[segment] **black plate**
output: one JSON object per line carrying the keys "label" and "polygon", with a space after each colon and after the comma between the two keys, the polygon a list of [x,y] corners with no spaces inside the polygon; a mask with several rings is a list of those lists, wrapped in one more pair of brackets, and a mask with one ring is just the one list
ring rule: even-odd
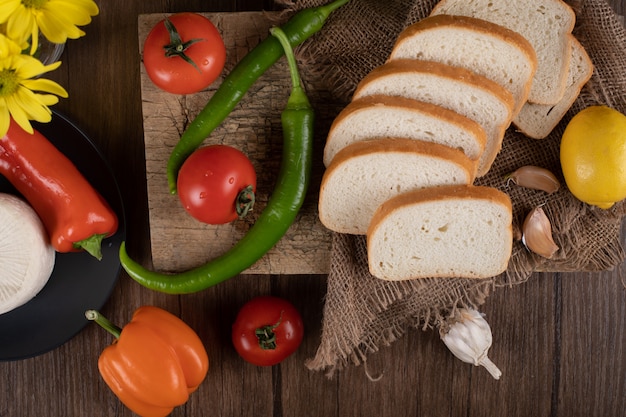
{"label": "black plate", "polygon": [[[0,361],[18,360],[36,356],[57,348],[77,334],[88,322],[84,315],[86,309],[100,309],[108,299],[117,281],[120,270],[118,250],[121,243],[125,238],[125,225],[123,205],[119,189],[111,169],[97,148],[84,133],[66,118],[55,112],[50,123],[32,125],[38,130],[72,161],[89,182],[98,190],[115,211],[119,219],[119,227],[115,235],[104,240],[102,248],[103,257],[100,262],[85,252],[75,253],[57,253],[55,265],[51,278],[39,294],[26,304],[0,316]],[[16,193],[15,189],[4,177],[0,176],[0,192],[9,193]]]}

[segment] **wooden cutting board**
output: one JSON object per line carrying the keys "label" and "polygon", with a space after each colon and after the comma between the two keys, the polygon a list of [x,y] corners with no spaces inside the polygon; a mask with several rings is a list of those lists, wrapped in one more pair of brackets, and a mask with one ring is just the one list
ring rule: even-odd
{"label": "wooden cutting board", "polygon": [[[186,213],[177,196],[169,194],[166,175],[166,163],[172,150],[186,126],[204,106],[223,78],[218,79],[212,86],[196,94],[181,96],[163,92],[154,86],[141,65],[141,86],[151,245],[154,270],[169,272],[183,271],[200,265],[228,251],[249,229],[265,206],[273,188],[281,161],[282,137],[280,114],[286,103],[290,89],[289,70],[284,57],[258,80],[227,119],[205,140],[205,144],[222,143],[236,147],[248,155],[256,169],[258,178],[257,202],[252,215],[227,225],[213,226],[200,223]],[[313,177],[305,203],[297,220],[279,243],[260,260],[243,273],[274,274],[325,274],[329,271],[331,235],[319,222],[317,211],[317,201],[321,176],[323,169],[321,156],[326,133],[334,114],[340,110],[319,86],[311,87],[313,77],[301,63],[301,74],[313,105],[316,109],[316,135]],[[245,54],[269,34],[269,28],[278,23],[279,15],[275,13],[253,12],[233,13],[204,13],[222,33],[227,50],[227,61],[224,74],[228,73]],[[143,51],[143,43],[151,28],[166,15],[148,14],[138,17],[139,51]]]}

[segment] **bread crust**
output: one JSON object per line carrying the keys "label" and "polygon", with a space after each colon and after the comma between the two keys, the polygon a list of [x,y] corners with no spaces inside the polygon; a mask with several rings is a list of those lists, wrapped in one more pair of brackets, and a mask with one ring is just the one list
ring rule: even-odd
{"label": "bread crust", "polygon": [[374,95],[360,98],[352,101],[337,115],[330,127],[325,147],[324,156],[324,163],[328,166],[336,154],[332,156],[328,154],[328,148],[333,139],[335,130],[347,119],[356,113],[379,107],[392,108],[414,112],[435,119],[439,119],[448,124],[453,125],[475,137],[481,153],[484,151],[486,143],[486,135],[484,129],[475,121],[446,108],[429,103],[398,96]]}
{"label": "bread crust", "polygon": [[[493,274],[480,273],[475,271],[471,274],[463,275],[458,274],[452,275],[444,273],[423,275],[419,273],[401,278],[395,278],[376,275],[376,271],[372,264],[373,240],[377,230],[383,221],[397,209],[407,206],[428,202],[463,200],[473,201],[486,200],[494,204],[500,204],[512,215],[512,204],[508,195],[492,187],[468,185],[451,185],[449,186],[442,186],[407,192],[392,198],[381,204],[372,217],[367,233],[366,240],[370,273],[379,278],[385,280],[432,278],[454,278],[458,277],[479,279],[493,276]],[[509,247],[505,251],[506,256],[501,259],[499,266],[492,265],[494,271],[506,271],[511,256],[513,236],[512,223],[508,222],[505,230],[508,240],[501,242]]]}
{"label": "bread crust", "polygon": [[[541,55],[534,44],[538,60],[538,67],[535,80],[528,100],[540,104],[554,104],[560,101],[564,93],[567,80],[569,62],[571,55],[571,44],[569,37],[565,36],[573,31],[575,24],[576,16],[572,8],[565,2],[561,0],[546,0],[541,3],[557,8],[563,14],[559,21],[560,25],[553,24],[554,32],[550,38],[559,43],[562,50],[559,58],[562,64],[556,68],[553,59],[548,62],[542,62]],[[431,16],[443,14],[467,14],[458,10],[455,5],[461,4],[465,5],[469,4],[469,0],[440,0],[431,11]],[[489,5],[498,8],[505,7],[516,19],[520,20],[516,14],[517,10],[527,10],[531,4],[526,0],[504,0],[500,2],[489,1]],[[558,81],[551,83],[549,88],[538,81],[548,73],[558,73]],[[528,42],[534,43],[523,30],[519,29],[522,36],[527,35]],[[474,13],[469,13],[476,17],[490,19],[484,15],[478,16]],[[488,4],[484,4],[482,10],[486,10]],[[536,7],[543,5],[537,2]],[[505,22],[497,22],[506,26]],[[543,12],[537,14],[542,16]],[[544,22],[544,27],[548,24]]]}
{"label": "bread crust", "polygon": [[510,197],[505,193],[493,187],[470,185],[448,185],[444,186],[432,187],[420,190],[410,191],[401,194],[388,200],[379,206],[373,216],[368,229],[368,242],[369,237],[383,220],[397,209],[404,206],[417,204],[429,201],[436,201],[458,199],[466,199],[470,200],[481,199],[490,201],[504,206],[508,211],[512,212],[512,203]]}
{"label": "bread crust", "polygon": [[[465,171],[467,183],[472,183],[475,178],[475,171],[476,161],[472,161],[460,150],[443,145],[435,143],[403,138],[382,138],[355,142],[339,151],[325,172],[322,178],[318,203],[319,219],[326,227],[337,232],[355,234],[355,230],[350,230],[332,221],[333,216],[327,213],[325,206],[325,194],[328,187],[328,183],[338,175],[335,171],[340,170],[344,164],[348,164],[353,160],[362,156],[391,153],[402,153],[425,156],[438,159],[457,166]],[[361,235],[366,233],[365,227],[360,233]],[[421,169],[417,165],[416,170]]]}
{"label": "bread crust", "polygon": [[410,25],[399,34],[396,43],[400,43],[405,39],[413,36],[418,32],[435,28],[453,26],[483,33],[489,35],[497,36],[507,43],[511,43],[523,50],[536,61],[536,54],[534,48],[527,39],[520,34],[504,26],[483,19],[467,16],[442,14],[440,15],[432,15]]}
{"label": "bread crust", "polygon": [[526,56],[527,61],[530,67],[530,71],[527,78],[524,83],[523,89],[519,97],[515,97],[516,101],[513,114],[516,114],[527,99],[531,90],[533,77],[537,70],[538,62],[534,48],[528,40],[520,34],[506,27],[475,17],[442,14],[440,15],[433,15],[419,21],[409,26],[400,33],[396,41],[390,56],[389,60],[395,59],[395,52],[402,43],[421,33],[434,30],[440,30],[453,29],[479,33],[486,36],[491,37],[503,43],[512,45]]}
{"label": "bread crust", "polygon": [[[517,129],[530,138],[535,139],[545,139],[560,122],[566,113],[577,99],[583,87],[592,78],[594,67],[593,63],[582,44],[572,35],[570,35],[572,46],[572,57],[570,61],[570,67],[566,89],[563,98],[557,103],[553,105],[530,103],[526,103],[522,110],[513,118],[513,123]],[[571,67],[577,65],[576,59],[582,60],[582,65],[585,71],[579,74]]]}
{"label": "bread crust", "polygon": [[414,72],[423,73],[450,79],[482,89],[489,92],[507,104],[508,107],[512,110],[514,106],[514,99],[511,93],[506,89],[497,83],[470,70],[433,61],[429,61],[408,59],[396,59],[398,60],[388,61],[384,64],[375,68],[362,79],[358,84],[354,93],[354,97],[359,99],[360,92],[366,84],[377,78],[399,73]]}
{"label": "bread crust", "polygon": [[460,150],[436,143],[404,138],[388,138],[390,137],[355,142],[339,151],[325,172],[330,173],[339,166],[352,158],[375,153],[389,153],[393,152],[402,153],[417,153],[451,161],[458,165],[462,166],[467,172],[471,183],[474,179],[476,161],[472,161]]}
{"label": "bread crust", "polygon": [[354,94],[354,98],[361,98],[360,93],[370,82],[376,82],[377,79],[404,73],[419,73],[427,76],[438,77],[467,85],[471,88],[477,88],[482,90],[494,97],[505,105],[508,113],[501,124],[497,128],[497,132],[493,137],[489,137],[477,171],[478,177],[486,174],[493,163],[502,146],[505,131],[511,123],[515,102],[511,93],[499,84],[487,78],[469,70],[436,62],[407,59],[399,59],[397,60],[389,61],[373,70],[365,76],[357,86]]}

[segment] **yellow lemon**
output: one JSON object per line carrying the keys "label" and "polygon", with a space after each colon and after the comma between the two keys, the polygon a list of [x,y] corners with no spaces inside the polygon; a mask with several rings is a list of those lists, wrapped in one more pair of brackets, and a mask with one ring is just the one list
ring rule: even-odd
{"label": "yellow lemon", "polygon": [[615,110],[605,106],[591,106],[581,111],[573,117],[567,126],[561,140],[560,157],[563,173],[567,186],[575,197],[584,202],[607,210],[626,197],[626,116]]}

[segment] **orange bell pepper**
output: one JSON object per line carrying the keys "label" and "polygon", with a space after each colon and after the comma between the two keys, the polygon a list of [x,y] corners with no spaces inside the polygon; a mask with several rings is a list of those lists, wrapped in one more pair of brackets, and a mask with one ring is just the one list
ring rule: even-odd
{"label": "orange bell pepper", "polygon": [[86,317],[94,321],[117,337],[113,344],[104,349],[98,360],[98,367],[102,377],[106,383],[123,404],[141,417],[164,417],[171,413],[174,407],[184,404],[205,378],[208,371],[209,364],[207,352],[198,335],[183,321],[165,310],[151,306],[143,306],[135,311],[131,321],[121,329],[92,309],[86,312]]}

